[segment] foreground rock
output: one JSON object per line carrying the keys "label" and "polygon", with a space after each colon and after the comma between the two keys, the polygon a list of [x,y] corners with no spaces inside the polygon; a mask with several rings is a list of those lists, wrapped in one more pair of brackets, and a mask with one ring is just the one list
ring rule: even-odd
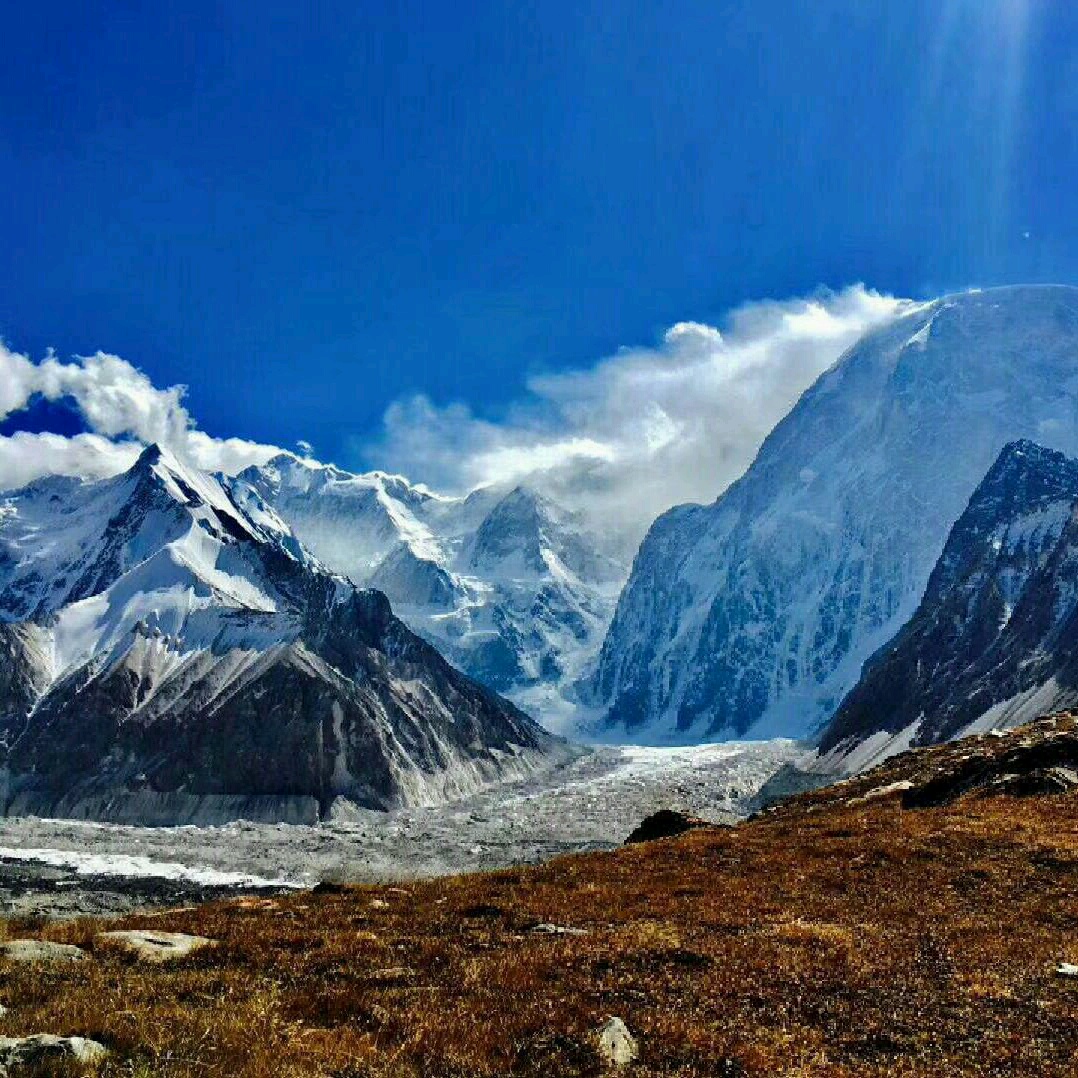
{"label": "foreground rock", "polygon": [[948,804],[967,794],[975,793],[981,796],[1007,795],[1020,797],[1064,794],[1078,787],[1078,729],[1060,728],[1059,720],[1049,719],[1033,724],[1020,739],[1002,739],[991,737],[957,743],[966,747],[964,751],[946,759],[934,775],[921,782],[911,781],[911,785],[903,794],[903,805],[908,808],[925,808]]}
{"label": "foreground rock", "polygon": [[625,841],[627,845],[676,836],[691,830],[707,827],[716,826],[709,821],[674,810],[662,809],[645,818],[630,834]]}
{"label": "foreground rock", "polygon": [[43,962],[66,962],[83,960],[86,956],[85,952],[77,946],[33,939],[16,939],[0,943],[0,955],[14,962],[24,963]]}
{"label": "foreground rock", "polygon": [[617,1068],[627,1066],[635,1060],[639,1053],[636,1041],[622,1020],[617,1017],[612,1017],[598,1030],[598,1050],[601,1061],[605,1066]]}
{"label": "foreground rock", "polygon": [[97,941],[120,948],[144,961],[153,962],[165,962],[179,959],[201,949],[215,945],[215,941],[207,937],[176,932],[137,930],[119,930],[101,933],[96,937]]}
{"label": "foreground rock", "polygon": [[1078,790],[1078,712],[1068,711],[1046,716],[1010,731],[993,730],[953,741],[903,752],[856,776],[766,807],[763,814],[821,810],[829,805],[865,806],[877,801],[896,800],[906,810],[941,808],[971,799],[1010,798],[1047,799],[1073,797]]}
{"label": "foreground rock", "polygon": [[15,1068],[41,1067],[66,1062],[93,1064],[101,1061],[109,1054],[105,1046],[96,1041],[78,1036],[58,1036],[47,1034],[37,1034],[21,1038],[0,1037],[0,1076],[6,1076]]}

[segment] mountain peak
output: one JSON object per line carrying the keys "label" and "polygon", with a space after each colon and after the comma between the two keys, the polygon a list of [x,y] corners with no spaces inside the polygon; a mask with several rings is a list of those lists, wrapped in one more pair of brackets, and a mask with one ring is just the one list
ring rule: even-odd
{"label": "mountain peak", "polygon": [[1057,451],[1028,439],[1019,439],[1006,444],[971,497],[967,511],[973,518],[988,517],[995,518],[1014,511],[1020,507],[1030,508],[1035,505],[1073,496],[1078,487],[1078,462]]}
{"label": "mountain peak", "polygon": [[[827,720],[858,678],[863,662],[914,613],[950,530],[996,461],[991,485],[980,490],[1005,508],[1012,494],[1061,489],[1070,482],[1071,467],[1052,456],[1054,449],[1077,452],[1075,358],[1078,353],[1078,288],[1018,287],[950,296],[902,315],[867,333],[810,387],[766,439],[750,469],[711,506],[661,517],[642,544],[605,642],[594,682],[596,705],[605,706],[608,724],[645,731],[650,738],[693,741],[704,737],[811,733]],[[1030,439],[1049,440],[1053,451],[1035,445]]]}
{"label": "mountain peak", "polygon": [[151,467],[161,461],[163,456],[163,448],[156,442],[148,445],[143,449],[135,464],[136,468],[142,467],[143,468]]}

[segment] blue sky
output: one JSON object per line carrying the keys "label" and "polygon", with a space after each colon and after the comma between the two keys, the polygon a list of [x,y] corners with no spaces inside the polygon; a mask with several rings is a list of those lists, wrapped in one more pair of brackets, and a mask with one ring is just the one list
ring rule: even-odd
{"label": "blue sky", "polygon": [[[387,406],[422,392],[436,409],[465,401],[471,421],[499,421],[536,374],[590,366],[625,345],[654,345],[679,320],[715,324],[745,300],[789,297],[857,282],[903,297],[1020,280],[1078,282],[1078,5],[1068,0],[751,0],[500,3],[129,3],[11,5],[4,15],[5,61],[0,67],[0,334],[11,348],[39,358],[48,346],[65,356],[103,350],[125,357],[158,385],[187,384],[187,408],[206,431],[286,445],[307,438],[320,455],[349,465],[398,463],[380,430]],[[42,420],[11,415],[4,431]]]}

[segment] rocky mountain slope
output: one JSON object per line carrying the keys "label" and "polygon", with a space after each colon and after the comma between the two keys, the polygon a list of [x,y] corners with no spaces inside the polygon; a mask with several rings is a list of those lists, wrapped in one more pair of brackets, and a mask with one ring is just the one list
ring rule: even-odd
{"label": "rocky mountain slope", "polygon": [[651,740],[688,740],[718,736],[810,733],[821,727],[858,679],[862,664],[913,615],[951,526],[1005,443],[1026,436],[1068,452],[1078,451],[1078,288],[1015,287],[958,295],[930,303],[869,334],[816,382],[768,438],[747,473],[710,506],[679,506],[656,521],[640,549],[604,645],[591,691],[613,730]]}
{"label": "rocky mountain slope", "polygon": [[971,730],[1012,726],[1048,711],[1074,705],[1078,695],[1078,462],[1027,441],[1006,446],[953,528],[916,612],[898,634],[867,663],[861,680],[844,701],[821,739],[822,757],[835,763],[953,738]]}
{"label": "rocky mountain slope", "polygon": [[244,508],[223,482],[186,466],[166,451],[150,446],[128,473],[97,483],[50,478],[0,498],[0,651],[6,660],[0,679],[0,742],[4,747],[3,806],[8,813],[32,812],[154,823],[242,818],[314,820],[353,804],[375,808],[443,799],[540,766],[556,745],[521,711],[461,674],[393,615],[383,594],[358,590],[322,567],[266,504]]}
{"label": "rocky mountain slope", "polygon": [[284,521],[301,542],[333,571],[385,592],[402,619],[469,675],[523,703],[548,707],[583,674],[596,654],[628,570],[626,556],[616,538],[600,536],[586,528],[579,517],[530,487],[481,488],[465,498],[440,497],[399,477],[376,472],[358,475],[284,454],[262,467],[248,469],[230,483],[231,494],[255,516],[263,509]]}

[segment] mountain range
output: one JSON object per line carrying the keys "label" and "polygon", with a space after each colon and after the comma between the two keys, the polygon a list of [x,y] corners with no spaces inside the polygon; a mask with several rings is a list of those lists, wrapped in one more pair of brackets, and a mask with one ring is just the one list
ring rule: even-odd
{"label": "mountain range", "polygon": [[766,440],[749,470],[711,505],[677,506],[655,521],[628,571],[624,538],[560,504],[534,482],[447,497],[385,472],[356,474],[287,453],[231,477],[202,473],[164,447],[149,446],[128,472],[96,482],[54,475],[0,496],[0,794],[3,810],[161,823],[228,819],[316,820],[369,808],[431,803],[539,769],[571,750],[524,713],[531,710],[551,729],[576,713],[602,716],[587,732],[608,739],[661,743],[780,734],[815,739],[824,765],[850,769],[886,753],[1075,704],[1078,465],[1061,453],[1078,453],[1078,288],[1031,286],[962,294],[921,305],[863,338],[812,386]]}
{"label": "mountain range", "polygon": [[462,499],[437,495],[398,476],[377,472],[357,474],[283,454],[261,467],[247,469],[228,484],[233,497],[255,516],[264,510],[280,521],[327,567],[359,584],[383,591],[403,620],[467,674],[547,716],[564,701],[597,653],[628,570],[628,560],[617,536],[590,529],[580,514],[557,504],[550,496],[526,485],[480,488]]}
{"label": "mountain range", "polygon": [[925,304],[864,337],[812,386],[768,437],[748,471],[712,504],[675,507],[655,521],[637,555],[588,688],[609,732],[633,740],[688,741],[722,737],[817,734],[856,682],[862,666],[915,612],[952,526],[1001,449],[1009,441],[1026,437],[1072,454],[1078,449],[1078,288],[1033,286],[965,293]]}
{"label": "mountain range", "polygon": [[324,567],[250,486],[200,473],[158,446],[149,446],[127,473],[101,481],[48,478],[0,499],[0,742],[3,748],[3,807],[7,811],[158,823],[246,818],[308,821],[347,812],[351,806],[382,808],[459,796],[491,781],[526,774],[548,762],[562,747],[513,705],[459,672],[394,616],[383,593],[360,589]]}

